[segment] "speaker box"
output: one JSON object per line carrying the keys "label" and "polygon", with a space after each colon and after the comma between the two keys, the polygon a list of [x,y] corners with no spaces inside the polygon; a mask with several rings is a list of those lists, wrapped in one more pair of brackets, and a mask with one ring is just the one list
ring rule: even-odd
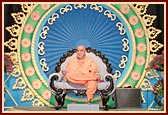
{"label": "speaker box", "polygon": [[116,102],[117,106],[115,107],[119,108],[123,108],[136,107],[140,108],[141,106],[141,92],[140,88],[116,88]]}

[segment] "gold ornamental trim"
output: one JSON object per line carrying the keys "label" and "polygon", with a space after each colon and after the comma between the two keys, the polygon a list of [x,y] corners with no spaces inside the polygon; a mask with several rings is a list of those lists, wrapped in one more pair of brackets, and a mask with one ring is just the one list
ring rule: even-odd
{"label": "gold ornamental trim", "polygon": [[35,44],[37,33],[41,24],[44,20],[46,16],[56,8],[61,5],[59,4],[58,6],[58,4],[54,6],[47,11],[40,20],[36,27],[36,30],[35,28],[34,33],[32,39],[32,44],[31,48],[32,60],[35,70],[38,76],[44,85],[48,88],[48,83],[45,81],[38,68],[36,61],[34,49],[35,49]]}
{"label": "gold ornamental trim", "polygon": [[115,12],[116,10],[116,12],[121,18],[127,26],[130,33],[130,34],[132,41],[132,61],[128,70],[125,76],[117,86],[117,87],[121,87],[128,78],[131,72],[135,62],[136,54],[136,50],[135,37],[133,33],[133,31],[129,23],[125,17],[124,17],[122,13],[121,15],[121,12],[111,5],[105,4],[114,10]]}
{"label": "gold ornamental trim", "polygon": [[50,105],[47,101],[42,98],[41,97],[32,87],[28,80],[27,79],[26,75],[25,74],[21,63],[20,48],[21,39],[22,35],[23,29],[29,16],[30,16],[32,11],[36,8],[37,4],[33,6],[32,9],[29,10],[21,27],[21,29],[20,33],[18,37],[18,61],[21,73],[22,73],[23,77],[24,80],[28,87],[32,92],[39,100],[47,105]]}
{"label": "gold ornamental trim", "polygon": [[[147,51],[146,57],[146,61],[143,72],[141,76],[139,81],[138,82],[135,87],[136,88],[140,87],[140,85],[142,82],[144,78],[145,73],[145,69],[148,65],[150,52],[149,47],[149,41],[148,34],[145,23],[144,23],[142,18],[141,15],[146,13],[146,8],[148,7],[148,3],[145,7],[145,8],[143,12],[144,13],[140,12],[142,13],[138,12],[138,9],[132,5],[129,6],[133,9],[134,9],[134,10],[138,17],[143,27],[144,33],[145,31],[146,41],[146,47],[147,45],[146,53]],[[136,7],[138,5],[137,3]]]}

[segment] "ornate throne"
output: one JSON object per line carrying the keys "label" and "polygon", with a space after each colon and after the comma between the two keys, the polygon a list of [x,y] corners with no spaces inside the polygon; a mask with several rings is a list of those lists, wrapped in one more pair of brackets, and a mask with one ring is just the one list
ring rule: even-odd
{"label": "ornate throne", "polygon": [[[64,102],[66,94],[70,93],[74,93],[77,95],[82,96],[86,95],[86,88],[83,86],[81,86],[74,84],[66,82],[65,83],[64,77],[61,72],[62,69],[65,69],[67,61],[71,58],[75,56],[76,56],[75,49],[69,51],[61,57],[55,68],[55,73],[50,74],[49,79],[49,87],[50,91],[54,94],[58,105],[56,106],[56,110],[57,109],[61,108],[64,104]],[[109,96],[113,94],[115,90],[116,84],[115,80],[112,74],[111,75],[112,69],[113,68],[111,68],[107,58],[105,58],[105,56],[98,51],[89,47],[90,48],[86,48],[87,53],[86,54],[87,56],[91,58],[98,64],[100,72],[99,73],[101,76],[101,82],[98,83],[98,88],[96,92],[97,95],[98,93],[101,97],[102,101],[102,105],[105,110],[109,108],[108,107],[107,103],[109,99]]]}

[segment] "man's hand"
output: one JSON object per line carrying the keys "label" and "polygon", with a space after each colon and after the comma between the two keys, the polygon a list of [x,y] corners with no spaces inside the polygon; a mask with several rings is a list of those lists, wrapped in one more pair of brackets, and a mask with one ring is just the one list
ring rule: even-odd
{"label": "man's hand", "polygon": [[62,70],[62,74],[65,75],[67,73],[66,70]]}
{"label": "man's hand", "polygon": [[99,82],[101,78],[98,74],[98,80]]}

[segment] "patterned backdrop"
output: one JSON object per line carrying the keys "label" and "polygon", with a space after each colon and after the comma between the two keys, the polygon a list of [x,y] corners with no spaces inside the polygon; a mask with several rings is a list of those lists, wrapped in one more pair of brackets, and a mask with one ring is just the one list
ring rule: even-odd
{"label": "patterned backdrop", "polygon": [[[143,99],[142,107],[147,108],[152,108],[153,99],[149,103],[150,99],[146,96],[152,95],[151,88],[157,80],[154,75],[149,70],[148,73],[145,69],[152,58],[163,45],[154,39],[162,32],[151,25],[157,16],[146,14],[148,4],[81,4],[21,4],[22,11],[13,13],[11,14],[16,24],[4,28],[10,33],[11,37],[9,40],[4,42],[4,46],[10,49],[10,53],[4,53],[10,56],[13,63],[13,71],[10,73],[4,73],[4,105],[5,109],[14,106],[55,106],[55,100],[54,95],[48,90],[48,78],[51,73],[55,72],[55,67],[61,57],[68,51],[75,48],[80,44],[90,47],[99,51],[107,57],[111,65],[112,73],[117,80],[117,87],[124,87],[141,88],[142,92],[141,95]],[[73,95],[68,95],[66,98],[65,106],[69,103],[83,103],[82,99],[78,98]],[[107,103],[112,106],[114,102],[110,101]],[[100,98],[94,103],[101,103]],[[158,78],[163,76],[158,72]],[[150,80],[155,78],[156,80]]]}

